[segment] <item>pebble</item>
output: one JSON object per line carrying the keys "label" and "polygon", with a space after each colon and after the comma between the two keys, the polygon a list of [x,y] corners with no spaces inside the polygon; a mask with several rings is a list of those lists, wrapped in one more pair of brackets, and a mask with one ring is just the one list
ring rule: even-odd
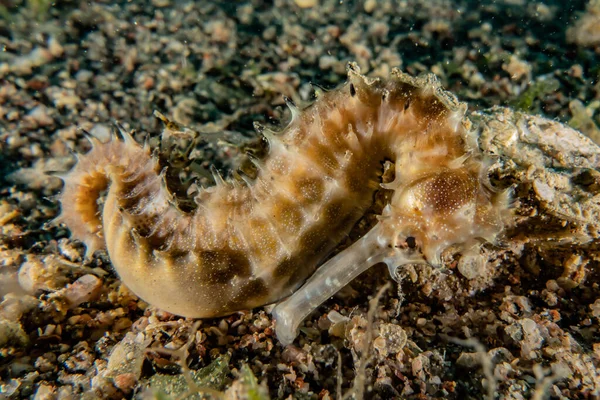
{"label": "pebble", "polygon": [[24,346],[29,343],[29,339],[27,335],[24,331],[20,323],[15,321],[11,321],[0,317],[0,347],[8,346],[10,344],[17,346]]}
{"label": "pebble", "polygon": [[102,281],[94,275],[88,274],[78,279],[72,284],[67,286],[64,290],[63,294],[65,298],[69,303],[72,308],[76,307],[85,302],[89,302],[95,299],[100,293],[102,289]]}
{"label": "pebble", "polygon": [[520,59],[515,55],[511,55],[508,63],[504,63],[502,67],[504,70],[508,72],[510,76],[513,81],[519,81],[523,79],[530,79],[532,71],[532,66],[527,62]]}
{"label": "pebble", "polygon": [[31,74],[34,68],[39,67],[45,64],[53,59],[52,53],[48,50],[40,47],[37,47],[28,54],[23,56],[15,57],[10,64],[10,70],[15,73],[20,75],[24,75]]}
{"label": "pebble", "polygon": [[318,5],[318,0],[294,0],[295,4],[301,8],[310,8],[314,7]]}
{"label": "pebble", "polygon": [[48,291],[53,291],[61,289],[67,281],[60,270],[60,264],[56,262],[54,258],[50,257],[42,259],[34,256],[29,256],[26,261],[21,266],[18,273],[18,281],[21,288],[31,295],[36,294],[39,290]]}
{"label": "pebble", "polygon": [[30,111],[27,115],[28,119],[34,122],[39,126],[43,127],[44,126],[49,126],[54,124],[54,119],[50,116],[48,108],[44,105],[38,105]]}
{"label": "pebble", "polygon": [[366,0],[363,7],[365,12],[369,13],[373,12],[377,5],[377,1],[375,0]]}
{"label": "pebble", "polygon": [[37,389],[34,396],[33,395],[33,400],[52,400],[56,399],[56,389],[55,387],[48,384],[40,384]]}

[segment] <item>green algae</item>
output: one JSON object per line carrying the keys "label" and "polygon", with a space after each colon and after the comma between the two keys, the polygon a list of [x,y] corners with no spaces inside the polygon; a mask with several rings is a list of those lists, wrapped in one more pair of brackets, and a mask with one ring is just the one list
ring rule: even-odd
{"label": "green algae", "polygon": [[164,374],[156,374],[150,378],[147,384],[147,390],[152,394],[152,398],[156,400],[179,399],[201,399],[206,397],[202,394],[210,394],[212,398],[219,397],[218,392],[224,389],[229,382],[229,377],[230,371],[229,367],[230,355],[225,353],[217,358],[207,366],[197,371],[187,371],[192,381],[194,387],[187,382],[185,374],[172,375]]}
{"label": "green algae", "polygon": [[520,111],[531,111],[533,107],[535,100],[541,99],[544,96],[556,91],[559,89],[560,85],[559,81],[552,77],[542,77],[531,83],[516,99],[510,103],[512,107]]}

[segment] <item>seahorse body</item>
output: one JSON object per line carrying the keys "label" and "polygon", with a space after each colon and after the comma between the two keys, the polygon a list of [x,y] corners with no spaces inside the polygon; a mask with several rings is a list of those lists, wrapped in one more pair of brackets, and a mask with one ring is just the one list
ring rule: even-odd
{"label": "seahorse body", "polygon": [[[220,182],[197,197],[198,209],[188,214],[178,209],[161,178],[157,161],[152,158],[149,151],[128,138],[95,145],[64,178],[65,187],[60,199],[63,210],[58,219],[69,227],[74,237],[86,242],[89,253],[105,245],[114,267],[125,284],[145,301],[170,312],[187,317],[213,317],[274,302],[292,293],[347,234],[370,206],[380,183],[378,178],[385,160],[395,162],[395,180],[385,186],[396,191],[380,219],[386,229],[378,241],[389,247],[403,247],[409,238],[414,238],[416,251],[431,263],[440,263],[440,252],[452,244],[467,250],[482,239],[493,241],[502,228],[502,212],[506,207],[506,197],[492,190],[487,182],[486,161],[469,132],[469,123],[465,116],[466,106],[442,90],[434,77],[413,78],[396,70],[388,80],[366,79],[351,63],[347,83],[338,89],[323,94],[305,110],[292,109],[292,121],[278,134],[265,133],[269,143],[269,154],[260,164],[256,179],[243,185],[233,181]],[[99,194],[108,187],[108,195],[100,213],[97,204]]]}

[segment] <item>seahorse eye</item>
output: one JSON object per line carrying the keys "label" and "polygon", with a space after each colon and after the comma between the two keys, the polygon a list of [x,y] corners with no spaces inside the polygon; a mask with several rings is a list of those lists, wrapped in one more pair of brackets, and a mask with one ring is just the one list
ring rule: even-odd
{"label": "seahorse eye", "polygon": [[474,200],[476,192],[476,178],[461,170],[451,170],[438,173],[426,180],[420,187],[423,199],[423,203],[430,207],[434,213],[445,214],[450,214],[455,212],[460,208]]}
{"label": "seahorse eye", "polygon": [[476,200],[477,186],[477,177],[464,169],[456,170],[445,169],[441,171],[432,173],[421,177],[406,186],[401,197],[399,206],[403,209],[407,210],[409,209],[416,214],[435,218],[450,216]]}

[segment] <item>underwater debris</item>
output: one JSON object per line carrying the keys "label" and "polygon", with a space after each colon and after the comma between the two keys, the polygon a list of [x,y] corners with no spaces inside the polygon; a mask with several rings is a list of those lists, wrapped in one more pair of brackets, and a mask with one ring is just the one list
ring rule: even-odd
{"label": "underwater debris", "polygon": [[600,45],[600,0],[590,0],[586,8],[586,12],[581,14],[580,18],[576,21],[575,26],[568,29],[566,34],[568,42],[574,43],[583,47],[592,47]]}
{"label": "underwater debris", "polygon": [[[596,124],[593,118],[593,108],[590,106],[589,108],[585,107],[581,101],[577,100],[573,100],[569,103],[569,107],[572,117],[567,124],[580,131],[592,139],[596,144],[600,144],[600,129]],[[600,107],[600,102],[596,102],[596,107]]]}
{"label": "underwater debris", "polygon": [[541,99],[542,97],[555,91],[560,87],[560,83],[553,77],[544,76],[536,80],[527,87],[510,105],[521,111],[532,111],[533,104],[536,99]]}

